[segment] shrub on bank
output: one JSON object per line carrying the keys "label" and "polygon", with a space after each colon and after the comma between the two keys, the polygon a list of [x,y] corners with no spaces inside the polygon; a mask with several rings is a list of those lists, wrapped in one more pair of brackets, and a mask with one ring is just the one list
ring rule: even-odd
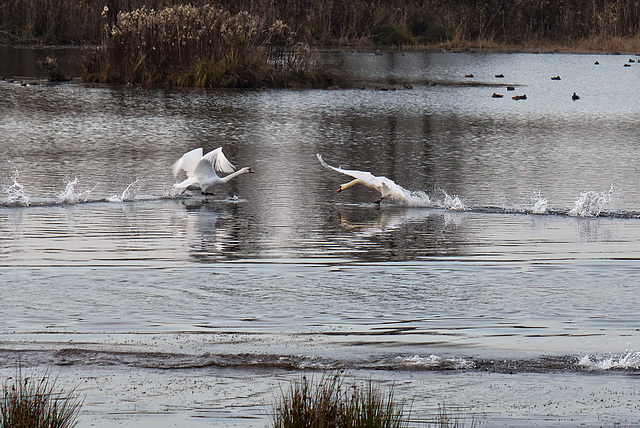
{"label": "shrub on bank", "polygon": [[408,420],[404,416],[403,404],[394,400],[393,389],[384,395],[371,381],[363,387],[354,385],[345,388],[342,377],[338,375],[327,375],[316,382],[303,377],[300,381],[293,383],[288,391],[283,392],[275,412],[273,428],[360,428],[398,428],[408,426]]}
{"label": "shrub on bank", "polygon": [[20,368],[15,378],[7,380],[3,386],[0,402],[0,428],[70,428],[76,426],[78,422],[78,414],[82,403],[75,398],[73,390],[67,393],[56,388],[55,381],[46,374],[41,378],[23,377]]}
{"label": "shrub on bank", "polygon": [[330,82],[332,78],[326,73],[319,73],[319,67],[310,50],[303,45],[295,43],[292,33],[287,26],[280,21],[267,22],[265,18],[244,12],[232,14],[225,10],[208,5],[198,7],[190,5],[179,5],[157,11],[143,8],[130,12],[119,12],[114,27],[105,26],[105,43],[85,60],[84,79],[90,81],[120,83],[163,84],[208,87],[241,87],[307,85]]}

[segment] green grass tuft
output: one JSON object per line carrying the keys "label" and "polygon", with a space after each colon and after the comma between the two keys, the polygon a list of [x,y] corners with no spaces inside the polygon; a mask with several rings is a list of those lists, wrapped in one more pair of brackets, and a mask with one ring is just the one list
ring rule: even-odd
{"label": "green grass tuft", "polygon": [[326,375],[316,382],[305,377],[293,383],[288,390],[283,392],[274,414],[273,428],[399,428],[408,426],[408,415],[405,419],[404,404],[394,399],[393,388],[385,395],[370,380],[364,387],[354,384],[348,387],[344,387],[344,379],[339,375]]}
{"label": "green grass tuft", "polygon": [[15,378],[10,378],[5,381],[0,399],[0,428],[68,428],[75,427],[78,422],[78,415],[82,402],[76,398],[74,389],[69,392],[56,389],[56,379],[51,377],[46,373],[41,377],[23,377],[21,369],[19,367]]}

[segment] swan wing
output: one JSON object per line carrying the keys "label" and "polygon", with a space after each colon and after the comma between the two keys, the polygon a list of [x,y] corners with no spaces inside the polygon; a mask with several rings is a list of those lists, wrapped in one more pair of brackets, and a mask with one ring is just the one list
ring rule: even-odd
{"label": "swan wing", "polygon": [[235,167],[226,157],[222,151],[222,147],[218,147],[201,157],[209,162],[213,171],[223,173],[231,173],[235,171]]}
{"label": "swan wing", "polygon": [[199,161],[203,156],[203,148],[198,148],[190,151],[186,153],[177,161],[173,165],[172,170],[175,177],[177,177],[178,173],[183,169],[187,174],[187,176],[191,177],[196,166]]}
{"label": "swan wing", "polygon": [[194,169],[192,177],[200,184],[213,180],[215,180],[219,178],[213,169],[212,161],[205,156],[203,156],[198,162]]}
{"label": "swan wing", "polygon": [[370,172],[354,170],[350,170],[334,167],[328,164],[323,160],[321,155],[317,153],[317,158],[324,167],[338,172],[352,177],[361,180],[369,186],[373,186],[378,187],[382,185],[384,180],[392,181],[384,177],[377,177],[370,173]]}

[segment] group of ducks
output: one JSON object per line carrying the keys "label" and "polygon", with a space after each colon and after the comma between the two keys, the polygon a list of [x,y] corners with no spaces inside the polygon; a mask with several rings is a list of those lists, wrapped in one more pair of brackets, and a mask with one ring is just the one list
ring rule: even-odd
{"label": "group of ducks", "polygon": [[[524,95],[517,95],[512,97],[513,100],[526,100],[527,98],[526,94],[522,94]],[[503,98],[503,95],[494,92],[492,95],[493,98]],[[572,98],[574,101],[580,99],[580,97],[575,93],[577,92],[573,92]],[[514,86],[507,86],[505,90],[510,91],[516,90]],[[561,79],[560,75],[551,77],[551,80],[561,80]],[[505,76],[502,74],[498,74],[500,75],[495,75],[496,78],[502,78]],[[473,77],[473,75],[465,75],[465,77]]]}
{"label": "group of ducks", "polygon": [[[523,100],[527,99],[526,94],[522,95],[517,95],[512,97],[512,99],[517,100]],[[629,59],[627,63],[624,64],[624,67],[630,67],[630,63],[637,62],[633,59]],[[572,100],[577,100],[581,98],[574,91],[572,95]],[[503,95],[494,92],[492,95],[493,98],[503,98]],[[561,80],[560,75],[551,77],[551,80]],[[512,91],[516,89],[512,86],[507,86],[507,91]],[[475,76],[472,74],[466,74],[464,78],[472,78]],[[504,74],[498,74],[494,76],[497,78],[504,78]],[[599,61],[595,61],[593,65],[599,65]],[[640,59],[638,62],[640,63]]]}
{"label": "group of ducks", "polygon": [[[235,166],[225,157],[221,146],[209,152],[203,155],[203,149],[199,148],[189,151],[173,164],[173,173],[176,178],[183,170],[186,174],[186,179],[173,185],[177,196],[181,195],[187,190],[199,190],[204,194],[210,193],[212,189],[233,179],[245,173],[255,173],[250,167],[244,167],[236,171]],[[352,177],[352,181],[339,186],[337,193],[356,185],[362,185],[377,190],[382,196],[374,203],[379,203],[385,197],[399,200],[403,200],[407,191],[385,176],[375,176],[369,172],[353,170],[348,170],[331,166],[325,163],[321,155],[317,154],[317,158],[324,167]],[[220,177],[218,173],[227,175]]]}

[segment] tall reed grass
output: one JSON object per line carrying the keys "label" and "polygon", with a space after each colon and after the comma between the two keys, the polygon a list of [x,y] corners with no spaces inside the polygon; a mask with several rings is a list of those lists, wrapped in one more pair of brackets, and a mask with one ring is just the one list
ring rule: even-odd
{"label": "tall reed grass", "polygon": [[78,422],[78,416],[82,403],[75,395],[74,390],[67,392],[56,387],[56,380],[50,377],[47,373],[40,377],[24,377],[20,368],[19,368],[15,377],[5,380],[0,399],[0,428],[68,428],[75,427]]}
{"label": "tall reed grass", "polygon": [[293,383],[288,390],[283,391],[273,416],[273,428],[398,428],[408,426],[409,419],[405,415],[403,403],[395,400],[392,388],[385,394],[370,381],[364,387],[356,385],[345,386],[343,377],[337,374],[325,375],[316,381],[305,377],[298,381]]}
{"label": "tall reed grass", "polygon": [[119,12],[114,26],[105,25],[105,43],[88,57],[85,63],[84,79],[89,81],[153,84],[170,84],[182,86],[221,87],[244,87],[331,84],[331,77],[322,71],[307,45],[295,42],[289,27],[279,20],[269,21],[263,17],[245,12],[232,13],[209,5],[198,7],[190,5],[180,5],[158,10],[143,8],[130,12]]}
{"label": "tall reed grass", "polygon": [[[628,44],[626,40],[640,37],[640,3],[635,0],[567,0],[559,1],[537,0],[355,0],[338,2],[322,0],[219,0],[214,4],[234,14],[246,11],[270,22],[281,20],[295,33],[298,40],[314,45],[399,45],[403,46],[445,44],[450,46],[507,45],[521,45],[534,46],[557,44],[569,46],[587,41],[598,48],[606,49],[613,45],[621,49]],[[102,25],[114,26],[119,13],[129,13],[144,8],[158,11],[181,4],[173,0],[2,0],[0,4],[0,43],[101,43],[103,36]],[[198,8],[209,4],[209,0],[191,0],[185,3]]]}

